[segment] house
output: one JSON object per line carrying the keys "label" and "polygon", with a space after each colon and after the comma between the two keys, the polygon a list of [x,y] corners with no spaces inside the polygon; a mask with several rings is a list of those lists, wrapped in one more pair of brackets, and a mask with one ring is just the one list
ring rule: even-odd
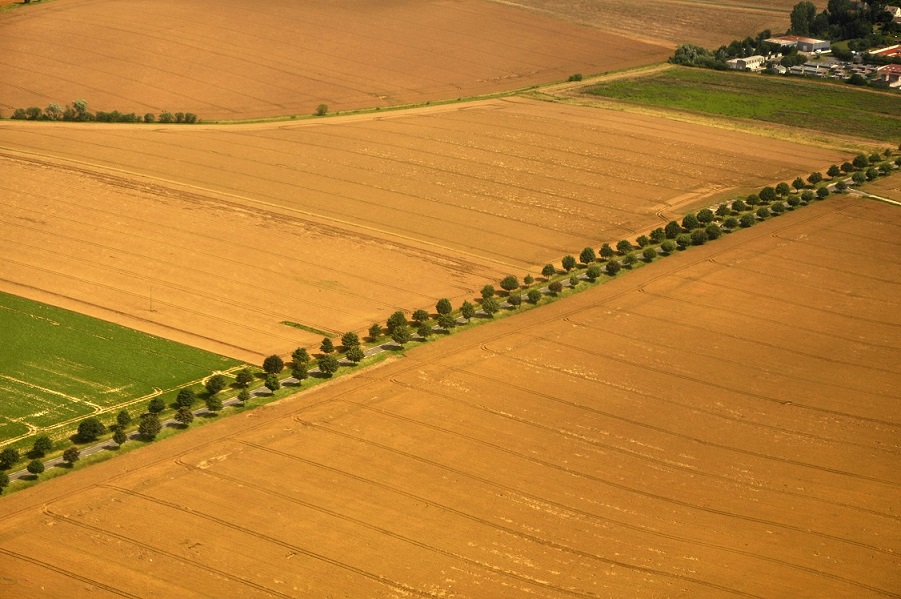
{"label": "house", "polygon": [[730,69],[746,71],[758,71],[764,68],[766,59],[762,56],[758,55],[755,55],[744,58],[738,58],[727,61]]}
{"label": "house", "polygon": [[830,42],[825,40],[820,40],[801,36],[788,35],[784,36],[775,37],[764,40],[765,42],[784,47],[796,47],[801,52],[817,52],[828,51],[831,46]]}
{"label": "house", "polygon": [[885,6],[885,11],[891,14],[893,18],[901,18],[901,7],[895,6]]}
{"label": "house", "polygon": [[890,64],[877,68],[877,75],[880,81],[886,84],[890,87],[901,87],[901,65],[895,64]]}
{"label": "house", "polygon": [[901,58],[901,45],[888,46],[888,47],[876,50],[871,50],[868,54],[879,56],[886,58]]}

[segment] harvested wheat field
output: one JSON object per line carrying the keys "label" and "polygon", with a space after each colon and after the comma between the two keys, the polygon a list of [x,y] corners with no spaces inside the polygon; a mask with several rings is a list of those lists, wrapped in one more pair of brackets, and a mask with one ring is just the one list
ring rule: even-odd
{"label": "harvested wheat field", "polygon": [[438,298],[449,297],[456,307],[482,286],[510,273],[521,276],[582,247],[631,236],[712,198],[818,170],[848,158],[835,152],[692,124],[665,122],[641,115],[515,99],[304,123],[182,127],[10,122],[0,124],[0,162],[3,250],[0,289],[73,309],[233,357],[258,361],[264,354],[289,352],[299,344],[318,344],[324,334],[284,326],[287,321],[329,333],[364,329],[398,309],[433,308]]}
{"label": "harvested wheat field", "polygon": [[[693,2],[684,0],[657,0],[640,4],[627,0],[492,0],[503,5],[521,7],[540,14],[589,25],[617,35],[622,35],[652,43],[664,43],[673,46],[685,43],[693,43],[715,48],[736,39],[743,39],[765,29],[778,33],[786,31],[790,25],[790,12],[797,0],[718,0]],[[826,2],[815,2],[822,11]]]}
{"label": "harvested wheat field", "polygon": [[188,4],[171,0],[61,0],[0,13],[0,109],[9,114],[15,108],[86,99],[93,109],[127,113],[194,112],[202,119],[231,119],[310,114],[323,102],[331,111],[415,103],[493,93],[566,79],[570,74],[607,72],[665,60],[671,50],[664,44],[651,44],[483,0],[353,0],[338,2],[279,0],[256,4],[233,0],[196,0]]}
{"label": "harvested wheat field", "polygon": [[569,299],[416,349],[406,357],[287,401],[225,420],[0,500],[0,570],[6,594],[22,599],[42,597],[302,597],[898,597],[901,593],[901,507],[899,383],[901,265],[894,250],[901,214],[894,206],[844,197],[829,200],[665,260]]}

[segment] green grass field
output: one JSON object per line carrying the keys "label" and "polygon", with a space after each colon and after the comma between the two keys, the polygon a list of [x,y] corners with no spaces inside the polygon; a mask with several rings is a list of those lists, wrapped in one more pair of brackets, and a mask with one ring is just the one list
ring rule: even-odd
{"label": "green grass field", "polygon": [[677,67],[641,78],[617,80],[591,87],[588,91],[593,94],[619,100],[702,113],[709,115],[755,120],[897,143],[901,135],[901,95],[896,91],[875,92],[840,83],[831,83],[800,78],[716,71],[683,67]]}
{"label": "green grass field", "polygon": [[[236,361],[68,311],[0,292],[0,445],[24,434],[34,434],[69,420],[88,416],[103,411],[113,411],[130,401],[202,378],[217,370],[223,370],[239,365]],[[51,436],[70,433],[77,426],[77,422],[52,432]]]}

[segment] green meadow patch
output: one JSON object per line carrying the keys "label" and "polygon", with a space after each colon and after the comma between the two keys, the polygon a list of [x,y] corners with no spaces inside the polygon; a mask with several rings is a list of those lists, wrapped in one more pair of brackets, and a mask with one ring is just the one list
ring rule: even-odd
{"label": "green meadow patch", "polygon": [[77,421],[92,414],[114,412],[122,405],[202,378],[217,370],[223,370],[239,365],[236,361],[62,309],[0,292],[0,444],[22,435],[48,431],[54,438],[70,434],[77,426]]}
{"label": "green meadow patch", "polygon": [[874,91],[844,84],[802,78],[717,71],[682,67],[676,67],[639,78],[615,80],[590,87],[587,91],[592,94],[618,100],[678,109],[716,116],[755,120],[821,131],[895,142],[901,137],[901,94],[895,91]]}

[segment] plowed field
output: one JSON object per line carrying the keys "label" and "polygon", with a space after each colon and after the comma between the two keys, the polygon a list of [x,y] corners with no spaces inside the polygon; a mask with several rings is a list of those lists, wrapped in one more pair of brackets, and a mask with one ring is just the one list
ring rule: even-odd
{"label": "plowed field", "polygon": [[507,273],[519,275],[589,245],[619,239],[661,224],[667,215],[737,189],[749,190],[846,160],[838,153],[692,124],[665,122],[641,115],[516,99],[287,125],[163,127],[8,122],[0,125],[2,194],[0,288],[241,359],[288,352],[299,344],[317,344],[323,335],[286,327],[287,320],[330,333],[364,329],[397,309],[433,308],[437,298],[448,297],[456,304]]}
{"label": "plowed field", "polygon": [[[591,25],[612,33],[655,42],[667,42],[673,46],[689,42],[714,48],[770,28],[775,33],[784,32],[790,26],[790,11],[797,2],[793,0],[757,0],[751,3],[744,0],[706,0],[699,2],[680,0],[657,0],[640,4],[627,0],[494,0],[502,4],[526,8],[540,14]],[[825,9],[825,2],[817,2],[818,9]]]}
{"label": "plowed field", "polygon": [[203,120],[310,114],[323,102],[333,111],[467,97],[566,79],[570,74],[606,72],[664,60],[671,51],[665,44],[651,44],[483,0],[353,0],[338,2],[311,0],[275,0],[258,5],[236,0],[195,0],[189,4],[172,0],[60,0],[0,14],[0,108],[8,116],[14,108],[86,100],[94,110],[146,113],[165,110],[197,113]]}
{"label": "plowed field", "polygon": [[561,302],[414,350],[407,358],[276,405],[220,422],[0,500],[0,566],[4,592],[17,598],[138,596],[315,597],[897,597],[901,589],[901,507],[899,381],[901,264],[894,249],[901,221],[895,206],[846,198],[829,200],[690,251]]}

